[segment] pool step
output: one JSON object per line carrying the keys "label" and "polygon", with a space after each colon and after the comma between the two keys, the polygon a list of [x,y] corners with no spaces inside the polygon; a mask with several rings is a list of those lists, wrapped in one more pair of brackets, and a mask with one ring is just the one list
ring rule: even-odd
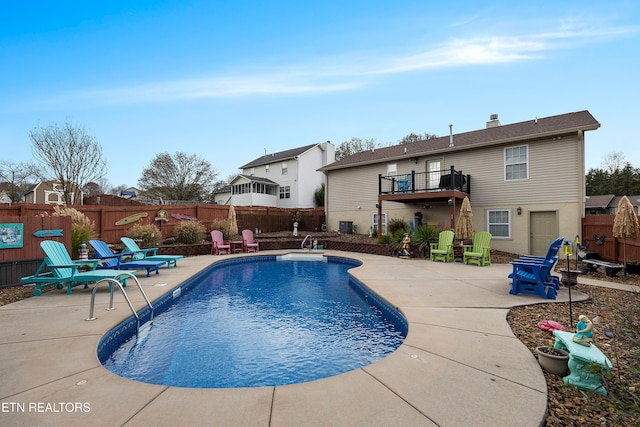
{"label": "pool step", "polygon": [[327,259],[322,252],[313,251],[315,252],[299,252],[289,253],[282,255],[277,256],[276,259],[279,261],[315,261],[326,262]]}

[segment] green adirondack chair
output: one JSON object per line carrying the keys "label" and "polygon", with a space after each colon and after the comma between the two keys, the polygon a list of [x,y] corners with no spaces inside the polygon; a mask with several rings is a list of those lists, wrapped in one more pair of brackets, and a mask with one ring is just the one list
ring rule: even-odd
{"label": "green adirondack chair", "polygon": [[431,261],[437,261],[450,262],[454,260],[453,242],[454,238],[454,232],[450,230],[445,230],[439,233],[439,241],[436,243],[430,243],[430,257]]}
{"label": "green adirondack chair", "polygon": [[479,266],[491,265],[490,248],[490,243],[492,236],[489,232],[483,231],[485,232],[476,232],[473,239],[473,245],[464,245],[463,260],[464,264],[475,264]]}
{"label": "green adirondack chair", "polygon": [[158,248],[149,248],[141,249],[133,239],[126,237],[122,237],[121,240],[125,247],[125,252],[133,254],[133,260],[160,261],[167,263],[167,268],[176,267],[177,265],[177,260],[184,258],[184,255],[157,255]]}
{"label": "green adirondack chair", "polygon": [[[86,289],[89,283],[98,281],[107,278],[113,278],[119,280],[126,286],[126,277],[119,278],[123,273],[136,274],[135,270],[130,271],[116,270],[96,270],[98,260],[91,260],[73,261],[69,255],[64,244],[56,241],[46,240],[40,243],[41,248],[45,255],[44,261],[34,275],[21,278],[21,283],[32,283],[36,285],[33,295],[38,296],[42,294],[42,289],[48,286],[56,285],[61,290],[66,283],[68,295],[72,293],[72,287],[84,284]],[[80,267],[90,268],[90,271],[79,271]],[[50,271],[42,272],[45,267]]]}

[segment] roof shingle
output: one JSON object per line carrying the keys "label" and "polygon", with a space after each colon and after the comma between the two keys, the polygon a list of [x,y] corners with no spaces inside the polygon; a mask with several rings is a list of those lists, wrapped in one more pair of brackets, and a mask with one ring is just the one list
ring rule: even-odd
{"label": "roof shingle", "polygon": [[576,112],[487,128],[453,135],[453,147],[449,147],[450,135],[413,143],[397,145],[360,152],[344,158],[321,168],[320,170],[332,170],[350,167],[355,165],[376,163],[409,156],[414,157],[434,154],[442,151],[461,150],[482,146],[508,143],[512,141],[521,141],[558,135],[580,131],[594,130],[599,128],[600,124],[587,110]]}

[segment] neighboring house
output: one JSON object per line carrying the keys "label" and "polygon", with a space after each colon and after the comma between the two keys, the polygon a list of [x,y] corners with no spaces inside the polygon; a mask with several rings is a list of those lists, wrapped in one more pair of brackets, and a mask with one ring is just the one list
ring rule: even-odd
{"label": "neighboring house", "polygon": [[[601,195],[587,196],[585,206],[585,214],[588,215],[615,214],[617,210],[617,207],[622,197],[611,194],[607,195]],[[633,208],[637,215],[640,211],[640,195],[634,195],[632,196],[627,196],[633,207]]]}
{"label": "neighboring house", "polygon": [[220,204],[224,205],[229,204],[229,203],[231,199],[231,185],[227,185],[217,190],[213,193],[213,202],[216,204]]}
{"label": "neighboring house", "polygon": [[8,193],[5,191],[0,191],[0,203],[9,204],[13,203],[12,202],[12,200]]}
{"label": "neighboring house", "polygon": [[[64,199],[62,185],[58,182],[54,180],[50,180],[48,181],[43,181],[39,183],[29,192],[25,194],[25,202],[29,203],[64,205]],[[71,195],[71,204],[82,205],[83,201],[83,192],[79,186],[75,185],[75,191]]]}
{"label": "neighboring house", "polygon": [[327,177],[325,208],[329,230],[353,229],[362,234],[372,228],[383,234],[390,219],[403,219],[416,225],[432,225],[440,229],[453,229],[463,197],[469,196],[472,205],[474,230],[492,232],[492,248],[520,254],[544,254],[553,238],[564,236],[570,239],[580,234],[582,217],[585,211],[585,132],[598,129],[600,125],[588,111],[581,111],[501,126],[496,114],[492,116],[484,129],[358,153],[321,168]]}
{"label": "neighboring house", "polygon": [[227,204],[239,206],[271,206],[285,208],[310,208],[315,206],[314,199],[314,193],[324,182],[324,174],[317,170],[335,161],[335,148],[331,142],[314,144],[262,156],[248,163],[241,167],[242,173],[234,178],[230,183],[231,191],[230,197],[225,201],[221,198],[215,198]]}

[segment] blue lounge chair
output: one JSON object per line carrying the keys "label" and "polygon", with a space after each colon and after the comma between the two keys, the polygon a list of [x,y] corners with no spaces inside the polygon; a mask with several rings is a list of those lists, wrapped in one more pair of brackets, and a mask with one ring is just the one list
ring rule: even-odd
{"label": "blue lounge chair", "polygon": [[[73,261],[69,255],[64,244],[56,241],[46,240],[40,243],[41,248],[45,255],[44,261],[34,275],[26,277],[20,279],[21,283],[32,283],[36,285],[33,295],[38,296],[42,294],[42,289],[48,286],[56,285],[60,290],[67,286],[67,294],[72,294],[72,287],[84,284],[86,289],[89,283],[108,278],[119,280],[126,287],[126,273],[135,275],[136,271],[127,271],[106,269],[102,270],[96,270],[98,260],[93,260]],[[80,271],[79,268],[89,268],[89,271]],[[43,272],[44,268],[48,268],[49,272]]]}
{"label": "blue lounge chair", "polygon": [[556,256],[558,251],[562,246],[564,239],[563,237],[559,237],[553,241],[550,245],[547,253],[545,257],[532,255],[527,255],[523,256],[517,260],[514,261],[518,262],[520,261],[525,262],[539,262],[541,263],[552,258],[554,256]]}
{"label": "blue lounge chair", "polygon": [[[114,254],[104,241],[96,240],[90,240],[90,245],[94,248],[95,252],[93,258],[98,259],[100,262],[97,268],[100,269],[113,269],[117,270],[124,269],[145,269],[147,272],[147,277],[149,277],[152,270],[155,270],[155,274],[159,274],[159,267],[163,265],[165,262],[157,261],[133,260],[133,254],[127,253]],[[132,260],[125,261],[128,256]]]}
{"label": "blue lounge chair", "polygon": [[133,260],[140,260],[162,262],[167,262],[167,268],[176,267],[177,265],[177,260],[184,258],[184,255],[157,255],[158,248],[151,248],[141,249],[133,239],[126,237],[122,237],[121,240],[125,247],[125,252],[133,254]]}
{"label": "blue lounge chair", "polygon": [[[562,246],[564,238],[563,237],[559,237],[551,243],[549,248],[545,257],[540,256],[528,255],[523,256],[520,258],[513,261],[512,264],[516,264],[516,265],[524,263],[527,264],[542,264],[546,261],[552,260],[557,255],[558,250]],[[507,276],[512,280],[516,272],[516,268],[514,265],[514,269],[512,273]],[[554,281],[549,276],[545,281]]]}
{"label": "blue lounge chair", "polygon": [[555,300],[560,284],[558,277],[551,274],[553,268],[558,259],[557,255],[541,262],[537,262],[516,261],[512,262],[513,267],[513,271],[509,276],[512,280],[512,287],[510,294],[516,294],[520,293],[532,295],[538,295],[544,298]]}

